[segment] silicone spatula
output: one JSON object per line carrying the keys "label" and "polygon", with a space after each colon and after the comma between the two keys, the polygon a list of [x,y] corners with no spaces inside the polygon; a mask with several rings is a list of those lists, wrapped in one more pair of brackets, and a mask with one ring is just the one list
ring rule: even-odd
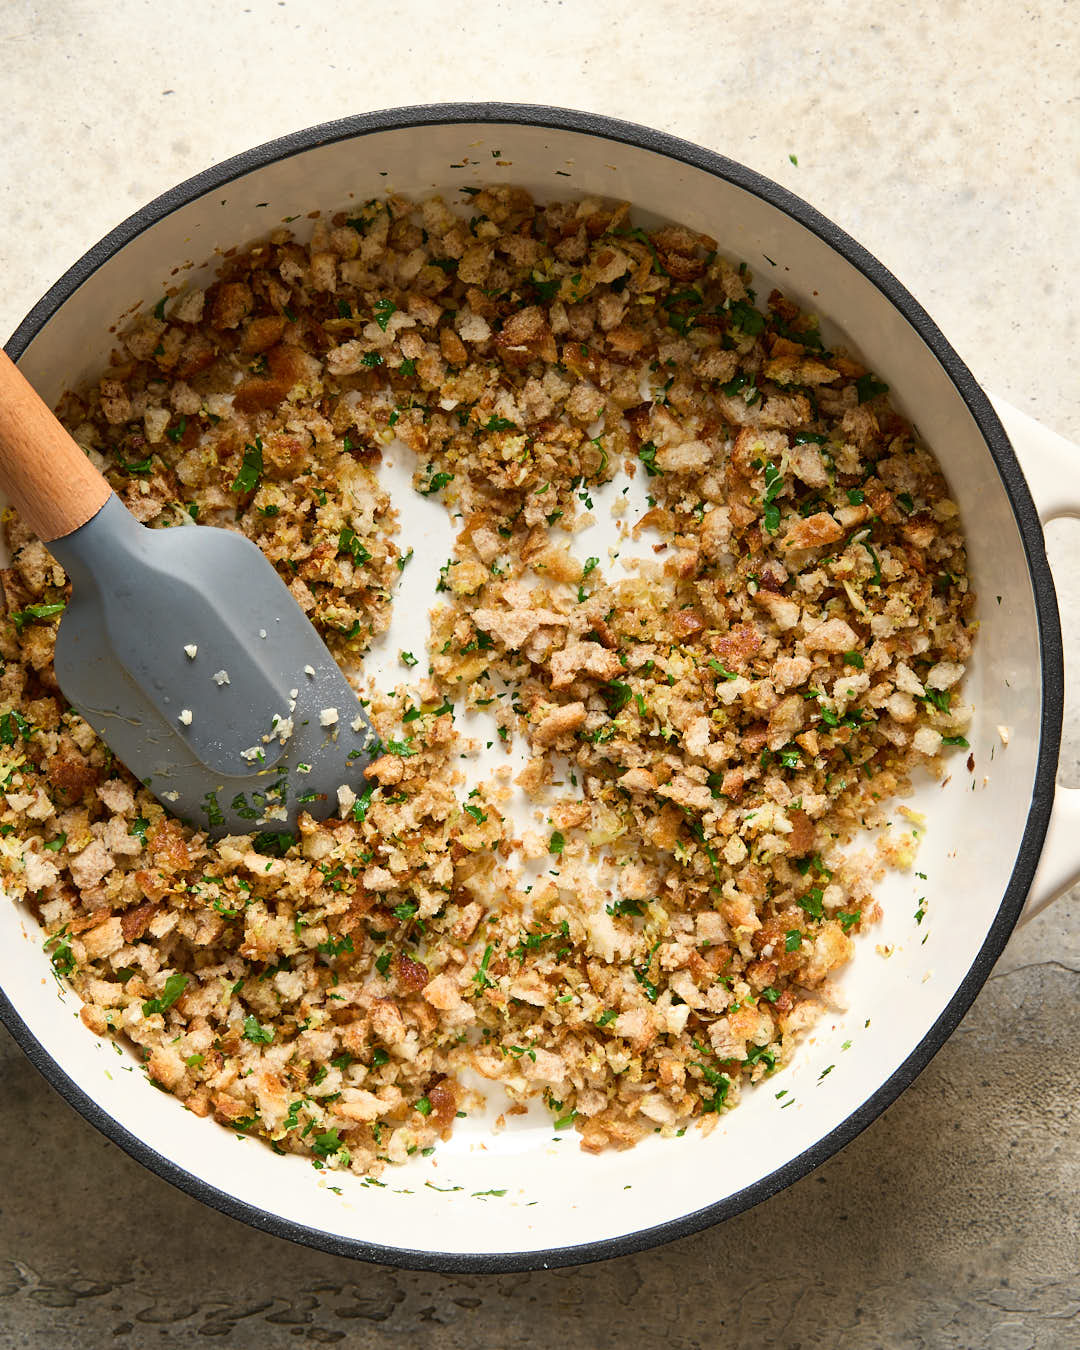
{"label": "silicone spatula", "polygon": [[339,785],[358,791],[378,743],[354,690],[289,591],[257,546],[235,530],[196,525],[152,529],[139,523],[6,355],[0,350],[0,488],[67,573],[73,588],[60,622],[55,651],[55,674],[66,698],[170,813],[214,834],[295,831],[301,810],[321,818],[337,807]]}

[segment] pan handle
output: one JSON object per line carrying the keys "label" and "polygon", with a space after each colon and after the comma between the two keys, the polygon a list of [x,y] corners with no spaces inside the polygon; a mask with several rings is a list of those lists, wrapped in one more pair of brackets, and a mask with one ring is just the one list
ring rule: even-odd
{"label": "pan handle", "polygon": [[[993,404],[1015,449],[1043,525],[1056,518],[1080,518],[1080,448],[1002,400],[994,398]],[[1020,921],[1026,923],[1080,880],[1080,789],[1066,787],[1058,782],[1050,820],[1039,863]]]}

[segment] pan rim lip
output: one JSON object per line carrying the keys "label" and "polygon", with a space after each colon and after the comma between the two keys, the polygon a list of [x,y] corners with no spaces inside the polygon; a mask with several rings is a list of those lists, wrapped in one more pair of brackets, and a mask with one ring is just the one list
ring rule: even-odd
{"label": "pan rim lip", "polygon": [[993,460],[1011,508],[1026,559],[1035,608],[1041,664],[1040,735],[1033,790],[1017,855],[998,909],[975,958],[940,1015],[898,1067],[832,1129],[770,1173],[735,1192],[675,1218],[583,1244],[509,1251],[447,1252],[390,1246],[341,1235],[291,1220],[225,1192],[160,1153],[95,1102],[48,1053],[0,987],[0,1019],[38,1071],[94,1127],[148,1169],[199,1201],[252,1227],[331,1254],[410,1269],[450,1273],[504,1273],[578,1265],[644,1250],[700,1231],[756,1205],[814,1170],[871,1124],[925,1068],[969,1009],[1015,926],[1038,864],[1053,804],[1063,708],[1064,666],[1056,594],[1044,548],[1041,525],[1025,480],[999,418],[962,359],[909,291],[863,246],[795,194],[745,166],[688,141],[631,122],[553,106],[496,102],[463,102],[402,107],[358,114],[293,132],[240,153],[173,186],[124,220],[75,262],[29,311],[5,346],[16,361],[81,285],[127,244],[177,210],[254,171],[329,144],[383,132],[462,124],[527,126],[586,135],[662,155],[747,191],[801,224],[860,271],[924,341],[967,407]]}

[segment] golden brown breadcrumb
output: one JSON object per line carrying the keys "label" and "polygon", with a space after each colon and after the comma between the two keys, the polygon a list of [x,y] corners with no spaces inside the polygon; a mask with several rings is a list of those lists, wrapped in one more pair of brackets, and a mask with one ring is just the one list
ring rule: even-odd
{"label": "golden brown breadcrumb", "polygon": [[[262,547],[340,661],[354,666],[389,622],[394,587],[411,553],[375,469],[394,437],[416,454],[415,488],[452,509],[460,533],[440,577],[427,660],[399,697],[375,696],[369,711],[384,745],[362,784],[343,785],[335,818],[302,818],[300,836],[208,837],[169,818],[62,699],[52,668],[53,638],[68,587],[63,571],[10,511],[0,678],[1,865],[6,887],[40,915],[53,968],[79,993],[85,1025],[135,1043],[152,1080],[192,1109],[328,1167],[370,1172],[436,1145],[473,1100],[462,1075],[477,1071],[519,1102],[537,1095],[593,1151],[715,1118],[784,1059],[876,908],[869,870],[845,858],[842,848],[967,723],[957,692],[974,631],[960,520],[936,461],[886,400],[887,386],[848,352],[828,349],[817,320],[775,290],[759,309],[749,272],[686,227],[636,228],[628,206],[594,199],[537,205],[521,188],[472,189],[461,208],[391,197],[316,223],[309,243],[283,230],[229,258],[207,291],[179,290],[138,320],[98,383],[63,399],[61,417],[138,519],[159,528],[196,520],[240,529]],[[652,563],[577,558],[571,544],[604,483],[645,474],[649,509],[623,529],[656,540]],[[484,709],[500,739],[530,751],[515,786],[505,773],[466,793],[454,714]],[[510,806],[531,799],[541,818],[522,830]],[[912,835],[892,845],[891,861],[910,862]]]}

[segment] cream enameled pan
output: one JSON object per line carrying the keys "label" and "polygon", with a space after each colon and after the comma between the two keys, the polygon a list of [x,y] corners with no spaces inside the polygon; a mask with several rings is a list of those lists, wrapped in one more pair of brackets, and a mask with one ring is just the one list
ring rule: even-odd
{"label": "cream enameled pan", "polygon": [[[957,756],[947,785],[925,783],[910,805],[927,813],[928,827],[917,867],[928,880],[897,874],[878,890],[886,919],[864,939],[840,986],[846,1007],[826,1016],[790,1066],[753,1092],[706,1138],[693,1128],[681,1140],[649,1140],[632,1152],[586,1157],[572,1132],[555,1140],[548,1112],[536,1112],[495,1133],[489,1121],[468,1120],[433,1157],[387,1173],[377,1187],[348,1174],[321,1175],[299,1157],[282,1157],[184,1109],[78,1021],[75,996],[60,997],[31,916],[0,903],[0,1016],[36,1066],[88,1120],[156,1173],[210,1204],[261,1229],[345,1255],[434,1269],[503,1270],[572,1263],[623,1253],[694,1231],[744,1209],[807,1173],[871,1122],[925,1066],[968,1009],[1022,912],[1047,902],[1080,872],[1080,794],[1054,791],[1064,686],[1058,616],[1039,518],[1077,513],[1080,473],[1067,445],[1012,410],[1002,410],[1010,435],[958,356],[909,293],[864,249],[792,194],[731,161],[660,133],[603,118],[542,107],[452,104],[349,118],[262,146],[178,186],[125,222],[74,266],[27,316],[7,348],[47,400],[102,366],[114,339],[109,327],[134,306],[156,302],[179,263],[209,263],[184,275],[210,277],[215,252],[255,238],[288,217],[337,208],[392,190],[414,195],[503,180],[523,185],[540,198],[597,194],[633,201],[645,221],[671,218],[716,237],[723,253],[748,261],[763,291],[776,284],[844,331],[939,456],[964,517],[982,626],[965,692],[975,708],[972,775]],[[429,567],[408,570],[415,594],[396,603],[419,640],[438,562],[446,556],[438,507],[407,491],[407,472],[389,458],[404,540]],[[920,926],[913,917],[924,894],[927,914]]]}

